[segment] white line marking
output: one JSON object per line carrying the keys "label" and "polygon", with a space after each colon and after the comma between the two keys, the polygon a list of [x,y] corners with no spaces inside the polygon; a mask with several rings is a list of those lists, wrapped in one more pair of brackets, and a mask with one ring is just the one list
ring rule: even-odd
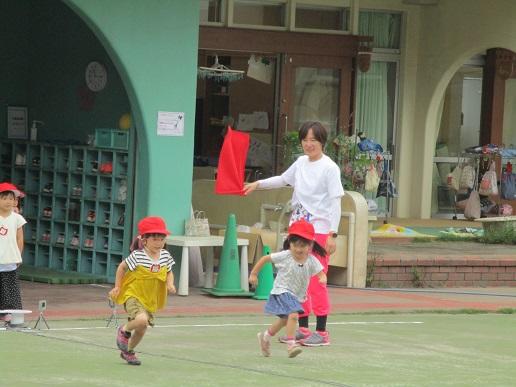
{"label": "white line marking", "polygon": [[[155,325],[154,328],[184,328],[182,327],[203,328],[238,327],[265,326],[271,325],[270,323],[229,323],[225,324],[182,324],[160,325]],[[369,322],[363,321],[352,321],[350,322],[328,322],[327,325],[379,325],[383,324],[387,325],[392,324],[425,324],[421,321],[411,321],[407,322],[399,321],[373,321]],[[16,329],[19,331],[28,332],[66,331],[90,330],[107,329],[114,329],[115,327],[98,326],[96,327],[78,327],[56,328],[36,330],[29,328]],[[0,331],[7,329],[5,328],[0,328]]]}

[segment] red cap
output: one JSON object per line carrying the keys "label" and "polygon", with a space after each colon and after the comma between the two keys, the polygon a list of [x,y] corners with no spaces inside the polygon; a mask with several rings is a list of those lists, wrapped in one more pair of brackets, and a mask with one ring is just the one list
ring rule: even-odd
{"label": "red cap", "polygon": [[24,197],[25,195],[24,193],[17,188],[14,184],[6,182],[2,183],[0,183],[0,192],[3,192],[10,191],[14,193],[15,197]]}
{"label": "red cap", "polygon": [[156,234],[171,235],[170,231],[167,230],[165,222],[161,217],[154,216],[150,216],[142,219],[138,224],[138,231],[139,235],[150,234]]}
{"label": "red cap", "polygon": [[313,225],[302,218],[301,220],[295,222],[291,224],[288,230],[288,235],[296,235],[311,241],[315,240],[315,233]]}

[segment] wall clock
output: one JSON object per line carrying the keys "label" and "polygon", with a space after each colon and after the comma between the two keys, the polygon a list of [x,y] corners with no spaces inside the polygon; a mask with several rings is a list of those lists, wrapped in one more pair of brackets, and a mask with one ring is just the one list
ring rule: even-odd
{"label": "wall clock", "polygon": [[106,86],[107,80],[107,72],[105,67],[101,63],[93,61],[87,65],[85,73],[85,79],[87,87],[92,91],[97,92],[102,90]]}

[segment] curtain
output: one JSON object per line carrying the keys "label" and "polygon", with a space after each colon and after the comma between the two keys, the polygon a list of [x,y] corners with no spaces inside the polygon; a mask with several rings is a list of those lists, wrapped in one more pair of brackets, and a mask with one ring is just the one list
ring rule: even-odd
{"label": "curtain", "polygon": [[400,35],[401,15],[389,13],[363,11],[359,13],[359,35],[373,36],[373,47],[378,48],[386,48],[395,49],[399,48]]}
{"label": "curtain", "polygon": [[365,73],[360,72],[357,81],[357,92],[356,96],[357,100],[356,119],[355,124],[356,128],[356,132],[364,132],[367,137],[382,145],[383,149],[388,149],[387,145],[388,131],[388,87],[387,80],[388,62],[372,62],[369,71]]}

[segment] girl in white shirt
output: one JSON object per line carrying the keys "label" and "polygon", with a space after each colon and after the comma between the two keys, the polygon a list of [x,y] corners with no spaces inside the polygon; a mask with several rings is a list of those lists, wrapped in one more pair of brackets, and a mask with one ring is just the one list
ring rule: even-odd
{"label": "girl in white shirt", "polygon": [[[345,194],[340,177],[340,169],[323,151],[327,138],[327,131],[320,122],[305,122],[299,130],[299,137],[304,153],[281,175],[245,184],[244,193],[249,194],[258,188],[266,189],[277,188],[288,185],[294,188],[292,200],[293,211],[290,222],[303,219],[313,224],[315,231],[315,241],[325,248],[327,254],[323,255],[314,254],[323,266],[326,274],[328,269],[329,255],[335,251],[337,234],[341,215],[341,197]],[[307,291],[307,300],[302,304],[304,312],[299,315],[299,329],[296,333],[296,340],[305,346],[317,346],[330,345],[329,336],[326,329],[327,317],[330,311],[330,306],[326,283],[320,283],[316,278],[312,278]],[[309,323],[309,315],[313,312],[316,317],[316,329],[313,333],[308,329]],[[285,342],[284,337],[279,340]]]}

